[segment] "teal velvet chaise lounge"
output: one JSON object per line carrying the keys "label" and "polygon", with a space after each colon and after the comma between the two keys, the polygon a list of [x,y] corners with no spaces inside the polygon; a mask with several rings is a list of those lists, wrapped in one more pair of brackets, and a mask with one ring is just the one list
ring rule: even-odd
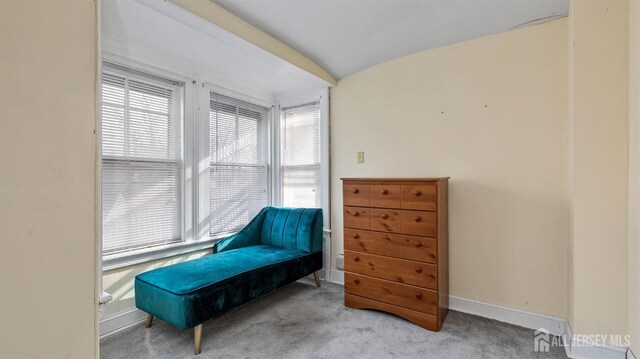
{"label": "teal velvet chaise lounge", "polygon": [[322,209],[315,209],[266,207],[241,231],[217,242],[213,248],[213,254],[201,258],[156,269],[138,275],[135,279],[135,306],[148,314],[147,327],[151,326],[154,316],[184,330],[194,328],[195,355],[200,353],[202,325],[205,321],[218,317],[232,309],[313,273],[318,287],[320,283],[317,271],[322,268]]}

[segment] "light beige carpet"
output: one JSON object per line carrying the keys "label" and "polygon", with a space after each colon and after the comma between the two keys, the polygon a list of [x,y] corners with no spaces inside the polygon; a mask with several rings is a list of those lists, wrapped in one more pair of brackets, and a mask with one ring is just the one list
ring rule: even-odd
{"label": "light beige carpet", "polygon": [[425,330],[395,316],[375,311],[347,309],[343,305],[343,286],[323,282],[323,287],[319,289],[306,279],[280,289],[274,293],[238,308],[217,319],[204,324],[201,356],[193,357],[193,332],[176,329],[159,320],[154,320],[153,327],[146,329],[142,323],[101,340],[101,358],[292,358],[342,358],[346,359],[363,358],[444,358],[448,359],[487,358],[566,358],[563,348],[552,348],[550,353],[534,353],[532,330],[454,311],[450,311],[441,331],[436,333]]}

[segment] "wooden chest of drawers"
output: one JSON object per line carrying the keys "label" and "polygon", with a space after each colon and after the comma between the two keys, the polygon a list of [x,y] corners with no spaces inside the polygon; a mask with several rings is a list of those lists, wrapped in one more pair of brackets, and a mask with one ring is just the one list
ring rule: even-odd
{"label": "wooden chest of drawers", "polygon": [[343,198],[345,283],[345,305],[351,308],[374,309],[389,312],[404,318],[426,329],[439,331],[448,311],[448,178],[411,179],[343,178]]}

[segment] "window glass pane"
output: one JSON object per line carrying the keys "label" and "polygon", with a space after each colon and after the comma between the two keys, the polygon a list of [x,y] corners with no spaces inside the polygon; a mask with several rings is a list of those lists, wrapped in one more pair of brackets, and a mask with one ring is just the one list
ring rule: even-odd
{"label": "window glass pane", "polygon": [[181,87],[155,83],[153,79],[134,78],[127,73],[110,70],[102,76],[102,209],[103,253],[108,254],[181,241],[182,206],[181,118]]}
{"label": "window glass pane", "polygon": [[165,244],[180,241],[181,218],[180,213],[180,167],[178,163],[149,162],[130,162],[103,160],[102,175],[102,206],[103,252],[106,254],[145,247],[160,244]]}
{"label": "window glass pane", "polygon": [[283,138],[282,163],[282,185],[283,205],[293,207],[310,207],[317,208],[321,207],[320,188],[320,110],[318,103],[291,108],[282,109]]}
{"label": "window glass pane", "polygon": [[236,127],[236,107],[222,103],[211,101],[210,117],[211,149],[211,158],[212,162],[221,163],[235,163]]}
{"label": "window glass pane", "polygon": [[102,155],[125,156],[125,78],[103,73],[102,81]]}
{"label": "window glass pane", "polygon": [[282,172],[283,200],[283,206],[303,208],[321,208],[319,177],[320,179],[320,172],[319,165],[315,166],[296,166],[284,167]]}
{"label": "window glass pane", "polygon": [[262,140],[261,127],[261,114],[257,112],[239,109],[238,113],[237,130],[238,128],[237,157],[237,162],[245,164],[255,164],[265,162],[263,157],[261,144]]}
{"label": "window glass pane", "polygon": [[267,166],[241,166],[220,164],[222,165],[212,165],[211,172],[211,235],[215,234],[236,231],[242,228],[265,206],[269,203],[267,186],[268,172]]}
{"label": "window glass pane", "polygon": [[211,148],[210,201],[211,235],[240,230],[244,226],[265,206],[269,205],[269,171],[267,151],[267,109],[212,93],[210,105],[210,140]]}

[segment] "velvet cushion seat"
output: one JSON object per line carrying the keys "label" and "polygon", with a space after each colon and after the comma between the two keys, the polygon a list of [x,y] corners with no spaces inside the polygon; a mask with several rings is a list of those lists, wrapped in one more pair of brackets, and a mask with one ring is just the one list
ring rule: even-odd
{"label": "velvet cushion seat", "polygon": [[276,264],[297,257],[304,256],[303,252],[264,245],[256,245],[204,257],[199,260],[185,262],[144,273],[138,276],[139,280],[168,292],[179,295],[191,293],[202,289],[207,286],[245,273],[270,264]]}
{"label": "velvet cushion seat", "polygon": [[181,329],[188,329],[221,315],[227,311],[297,280],[322,268],[322,217],[320,209],[299,209],[266,207],[242,231],[217,243],[213,249],[214,254],[194,260],[157,269],[137,275],[135,282],[135,301],[138,308]]}

